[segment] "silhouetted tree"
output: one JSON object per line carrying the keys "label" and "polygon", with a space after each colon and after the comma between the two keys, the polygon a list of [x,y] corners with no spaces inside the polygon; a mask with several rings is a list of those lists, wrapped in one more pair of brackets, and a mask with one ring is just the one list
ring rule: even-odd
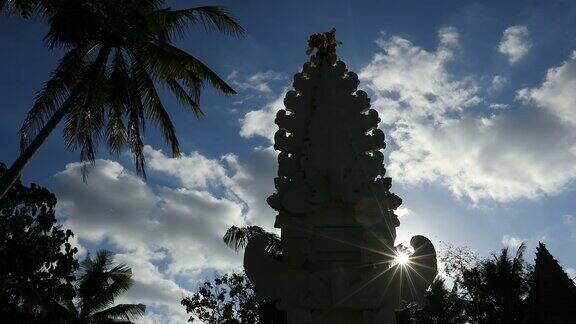
{"label": "silhouetted tree", "polygon": [[254,291],[254,287],[243,272],[220,275],[216,275],[212,281],[205,281],[191,297],[187,297],[182,300],[182,305],[186,307],[186,312],[192,315],[188,322],[192,322],[196,319],[208,324],[277,324],[284,323],[284,315],[275,309],[274,302],[270,302],[258,299]]}
{"label": "silhouetted tree", "polygon": [[268,232],[258,226],[239,227],[233,226],[228,229],[223,238],[224,242],[231,248],[237,252],[245,247],[249,240],[256,235],[265,237],[268,240],[267,251],[276,257],[281,257],[281,242],[279,236],[273,233]]}
{"label": "silhouetted tree", "polygon": [[522,323],[524,314],[524,307],[529,288],[531,270],[522,257],[525,251],[525,245],[521,243],[514,257],[510,257],[508,248],[503,248],[498,255],[494,254],[489,258],[480,261],[478,265],[463,271],[460,284],[463,291],[466,313],[472,323]]}
{"label": "silhouetted tree", "polygon": [[[71,246],[69,240],[73,234],[70,230],[65,230],[57,223],[55,215],[56,197],[46,189],[34,184],[27,187],[17,180],[0,203],[0,321],[7,323],[22,323],[43,322],[43,319],[58,302],[72,299],[75,293],[73,283],[75,279],[74,272],[78,267],[78,262],[73,258],[78,249]],[[6,172],[6,166],[0,162],[0,177]]]}
{"label": "silhouetted tree", "polygon": [[425,295],[425,304],[415,312],[415,319],[416,323],[427,324],[454,324],[467,322],[467,316],[465,315],[464,302],[458,294],[457,284],[455,283],[452,289],[448,290],[445,285],[445,280],[439,277],[434,280],[434,281]]}
{"label": "silhouetted tree", "polygon": [[462,280],[462,276],[464,271],[478,266],[481,260],[477,253],[473,252],[467,246],[457,246],[453,244],[441,241],[441,249],[439,255],[439,260],[443,265],[443,271],[446,276],[451,278],[457,282]]}
{"label": "silhouetted tree", "polygon": [[129,289],[133,284],[131,269],[124,264],[114,265],[112,252],[103,250],[98,252],[95,259],[88,257],[81,262],[79,278],[76,284],[76,300],[70,299],[60,305],[59,309],[54,311],[54,317],[59,318],[61,323],[112,323],[117,322],[128,323],[132,320],[143,316],[146,306],[142,304],[114,304],[117,297]]}
{"label": "silhouetted tree", "polygon": [[[178,10],[172,10],[165,6],[165,0],[41,0],[32,2],[40,9],[21,9],[30,12],[39,12],[49,22],[49,31],[44,38],[50,48],[60,48],[66,51],[52,75],[39,92],[21,128],[21,155],[0,180],[0,200],[24,168],[58,124],[64,119],[64,135],[67,147],[71,150],[79,149],[81,161],[93,161],[100,140],[104,139],[110,152],[117,155],[125,148],[129,148],[133,155],[138,173],[144,175],[144,161],[142,134],[146,120],[151,121],[160,129],[174,156],[180,156],[180,148],[173,124],[157,92],[156,85],[166,86],[184,106],[197,116],[202,116],[199,104],[201,91],[206,82],[224,94],[235,94],[234,90],[214,72],[195,57],[173,45],[171,41],[184,35],[191,25],[198,25],[236,36],[244,34],[244,29],[223,7],[207,6]],[[29,2],[4,0],[0,5],[4,11]]]}

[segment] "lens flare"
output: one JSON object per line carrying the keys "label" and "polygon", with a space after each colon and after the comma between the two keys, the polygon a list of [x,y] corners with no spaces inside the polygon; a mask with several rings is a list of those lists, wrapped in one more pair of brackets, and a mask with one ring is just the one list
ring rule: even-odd
{"label": "lens flare", "polygon": [[401,265],[405,265],[409,263],[409,254],[403,251],[396,251],[395,254],[394,263],[397,264]]}

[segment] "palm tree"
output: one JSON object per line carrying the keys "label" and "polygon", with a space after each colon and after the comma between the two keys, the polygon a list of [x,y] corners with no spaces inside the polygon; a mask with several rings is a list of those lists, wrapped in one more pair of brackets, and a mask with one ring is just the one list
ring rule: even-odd
{"label": "palm tree", "polygon": [[522,323],[523,319],[525,303],[529,288],[529,281],[530,271],[523,258],[526,247],[524,243],[519,246],[514,257],[510,257],[508,248],[502,249],[499,255],[493,255],[492,259],[482,260],[479,265],[463,272],[461,285],[465,292],[465,306],[466,312],[472,322],[479,323]]}
{"label": "palm tree", "polygon": [[417,323],[428,324],[450,324],[465,323],[467,319],[464,312],[464,304],[458,293],[457,283],[455,283],[452,289],[448,290],[445,285],[445,280],[438,276],[433,282],[425,295],[425,303],[421,309],[417,310],[415,316]]}
{"label": "palm tree", "polygon": [[52,75],[37,94],[34,102],[21,128],[21,154],[0,182],[0,199],[19,176],[24,168],[58,124],[64,119],[64,138],[69,150],[80,150],[80,160],[94,162],[97,147],[100,141],[105,141],[111,154],[117,155],[126,148],[130,149],[135,161],[137,173],[145,177],[142,135],[148,120],[158,127],[175,157],[180,156],[180,148],[173,124],[157,92],[157,85],[164,86],[172,92],[181,104],[199,118],[202,114],[199,103],[201,91],[206,83],[224,94],[235,94],[234,90],[212,70],[195,57],[173,45],[171,41],[185,35],[190,26],[198,25],[236,36],[244,35],[244,29],[223,7],[207,6],[176,10],[165,7],[165,0],[0,0],[0,11],[19,10],[18,3],[30,3],[29,12],[35,13],[47,19],[50,28],[44,39],[50,48],[62,48],[66,51]]}
{"label": "palm tree", "polygon": [[262,236],[266,239],[268,243],[266,247],[267,252],[275,256],[279,257],[282,253],[281,243],[280,238],[276,234],[268,232],[260,227],[256,226],[239,227],[233,226],[228,229],[223,238],[224,242],[231,248],[238,251],[246,246],[249,240],[256,236]]}
{"label": "palm tree", "polygon": [[115,299],[122,293],[128,290],[133,284],[131,269],[124,264],[120,264],[113,266],[113,254],[109,251],[99,251],[94,261],[88,256],[81,264],[81,274],[77,283],[77,303],[69,300],[59,308],[59,314],[60,322],[69,323],[112,323],[116,322],[127,323],[144,315],[146,306],[142,304],[120,304],[113,306]]}

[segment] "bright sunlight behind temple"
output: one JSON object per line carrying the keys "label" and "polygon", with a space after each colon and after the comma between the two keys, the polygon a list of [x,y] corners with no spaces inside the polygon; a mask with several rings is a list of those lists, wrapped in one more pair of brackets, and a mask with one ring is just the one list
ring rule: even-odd
{"label": "bright sunlight behind temple", "polygon": [[408,252],[399,250],[395,252],[396,256],[395,254],[394,264],[405,265],[408,263],[409,263],[409,256]]}

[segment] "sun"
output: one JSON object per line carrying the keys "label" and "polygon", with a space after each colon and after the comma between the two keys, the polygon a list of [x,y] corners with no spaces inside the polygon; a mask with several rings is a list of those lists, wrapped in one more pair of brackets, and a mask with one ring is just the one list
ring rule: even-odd
{"label": "sun", "polygon": [[403,251],[396,251],[395,254],[394,262],[395,264],[404,265],[408,264],[410,260],[409,259],[409,254]]}

